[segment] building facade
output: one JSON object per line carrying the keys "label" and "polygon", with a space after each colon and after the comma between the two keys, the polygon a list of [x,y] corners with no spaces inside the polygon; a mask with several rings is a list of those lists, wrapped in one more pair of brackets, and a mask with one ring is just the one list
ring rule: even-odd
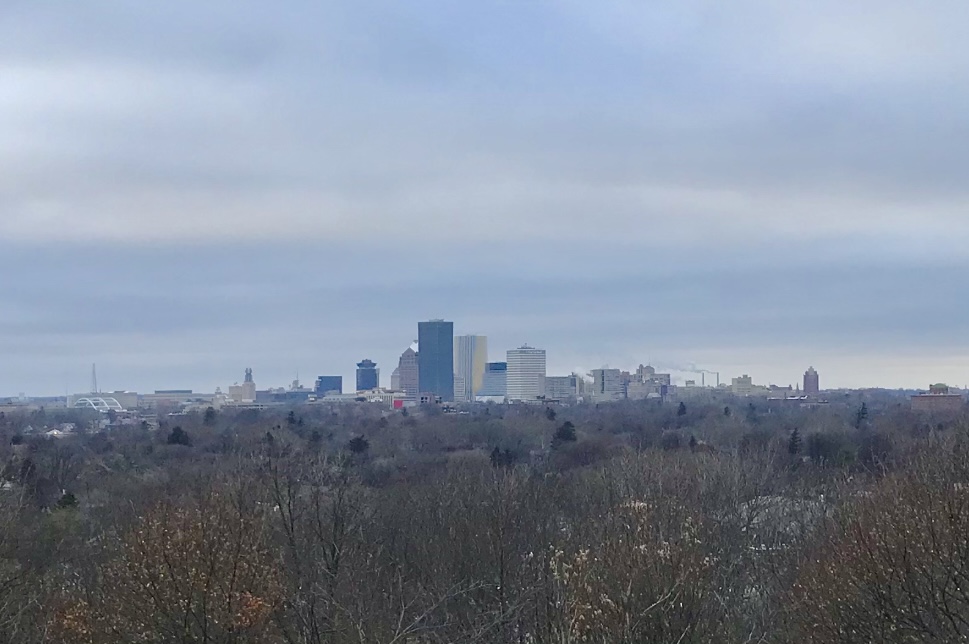
{"label": "building facade", "polygon": [[819,384],[819,376],[817,371],[811,366],[805,373],[803,379],[803,395],[812,396],[818,395],[820,391]]}
{"label": "building facade", "polygon": [[546,376],[545,395],[547,400],[553,400],[566,402],[574,400],[578,397],[583,395],[585,382],[582,377],[575,373],[565,376]]}
{"label": "building facade", "polygon": [[404,351],[400,357],[397,370],[398,372],[398,382],[396,388],[403,392],[405,401],[410,402],[416,402],[420,393],[419,380],[419,357],[417,352],[412,346]]}
{"label": "building facade", "polygon": [[241,385],[237,384],[229,386],[229,397],[232,402],[240,403],[243,402],[255,402],[257,397],[256,388],[253,377],[253,372],[251,368],[246,368],[245,372],[244,381]]}
{"label": "building facade", "polygon": [[334,392],[338,394],[343,394],[342,380],[343,380],[342,376],[326,376],[320,375],[316,380],[314,388],[314,393],[319,397],[321,397]]}
{"label": "building facade", "polygon": [[432,393],[446,402],[452,401],[454,397],[454,345],[453,322],[441,320],[432,320],[418,323],[419,364],[419,388],[421,393]]}
{"label": "building facade", "polygon": [[478,335],[465,335],[454,337],[453,345],[454,349],[455,401],[469,402],[473,401],[482,387],[487,359],[487,337]]}
{"label": "building facade", "polygon": [[504,399],[507,393],[507,362],[491,362],[486,363],[482,387],[480,391],[475,395],[477,399],[489,398],[492,399]]}
{"label": "building facade", "polygon": [[357,364],[356,375],[356,391],[368,391],[378,388],[379,384],[379,371],[375,362],[369,359],[365,359]]}
{"label": "building facade", "polygon": [[536,402],[544,400],[545,394],[546,360],[546,354],[545,350],[524,345],[518,348],[507,351],[507,401]]}
{"label": "building facade", "polygon": [[930,385],[929,392],[912,396],[911,403],[913,411],[928,413],[959,413],[965,409],[965,398],[960,394],[951,393],[949,387],[943,384]]}
{"label": "building facade", "polygon": [[593,398],[597,401],[615,401],[625,398],[625,387],[620,369],[608,369],[604,368],[593,370],[591,374],[593,379],[592,390]]}

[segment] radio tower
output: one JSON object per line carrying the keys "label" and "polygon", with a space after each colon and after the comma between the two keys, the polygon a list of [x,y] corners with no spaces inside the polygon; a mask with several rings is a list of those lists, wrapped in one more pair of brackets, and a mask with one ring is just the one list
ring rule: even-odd
{"label": "radio tower", "polygon": [[98,389],[96,368],[96,364],[92,364],[91,381],[91,393],[99,393]]}

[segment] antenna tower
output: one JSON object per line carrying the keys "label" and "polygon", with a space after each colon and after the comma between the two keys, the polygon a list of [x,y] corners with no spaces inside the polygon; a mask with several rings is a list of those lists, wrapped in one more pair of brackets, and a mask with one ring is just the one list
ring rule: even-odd
{"label": "antenna tower", "polygon": [[96,364],[92,364],[91,381],[91,393],[99,393],[97,381]]}

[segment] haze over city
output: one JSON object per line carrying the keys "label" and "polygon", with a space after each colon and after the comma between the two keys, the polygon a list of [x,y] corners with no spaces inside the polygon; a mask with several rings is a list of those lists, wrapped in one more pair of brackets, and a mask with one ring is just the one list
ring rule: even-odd
{"label": "haze over city", "polygon": [[329,3],[172,2],[156,5],[7,3],[0,16],[0,267],[7,278],[0,287],[0,395],[46,395],[85,390],[95,361],[104,387],[145,391],[173,387],[210,391],[239,380],[248,365],[266,386],[333,373],[349,378],[365,356],[380,364],[384,380],[416,334],[415,321],[441,317],[455,321],[455,332],[487,334],[493,361],[524,342],[547,349],[549,374],[651,363],[671,371],[692,363],[728,377],[748,373],[761,383],[796,384],[809,364],[823,373],[824,387],[926,387],[933,382],[969,382],[963,280],[969,267],[966,168],[966,3],[935,2],[931,12],[911,3],[884,0],[804,5],[596,2],[478,4],[369,2]]}

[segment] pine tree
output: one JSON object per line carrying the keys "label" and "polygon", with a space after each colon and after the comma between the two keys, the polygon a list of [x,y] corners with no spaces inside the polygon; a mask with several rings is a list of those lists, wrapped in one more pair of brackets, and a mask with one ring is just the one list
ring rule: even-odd
{"label": "pine tree", "polygon": [[681,401],[679,404],[677,412],[678,417],[679,416],[685,416],[687,413],[687,409],[685,403]]}
{"label": "pine tree", "polygon": [[794,428],[791,434],[788,445],[788,450],[791,455],[796,455],[800,453],[801,449],[801,439],[798,428]]}

